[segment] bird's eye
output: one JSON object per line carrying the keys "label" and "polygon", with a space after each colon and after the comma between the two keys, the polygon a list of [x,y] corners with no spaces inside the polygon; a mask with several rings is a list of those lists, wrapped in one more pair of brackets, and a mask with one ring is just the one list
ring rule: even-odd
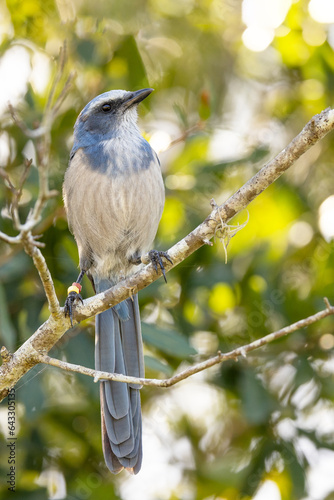
{"label": "bird's eye", "polygon": [[110,112],[112,108],[110,104],[104,104],[101,109],[102,109],[102,111],[106,113]]}

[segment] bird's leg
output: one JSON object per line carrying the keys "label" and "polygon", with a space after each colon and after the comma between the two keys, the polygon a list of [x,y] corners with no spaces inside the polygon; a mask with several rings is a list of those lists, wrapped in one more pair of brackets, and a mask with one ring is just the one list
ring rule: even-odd
{"label": "bird's leg", "polygon": [[83,301],[82,297],[80,293],[82,288],[80,284],[86,272],[85,270],[81,270],[76,282],[73,283],[68,289],[68,295],[65,302],[64,309],[65,317],[69,316],[71,324],[72,328],[73,326],[73,305],[74,303],[77,299],[83,302]]}
{"label": "bird's leg", "polygon": [[172,264],[174,264],[172,260],[169,256],[167,252],[160,251],[152,250],[145,255],[141,257],[137,251],[129,260],[132,264],[136,265],[140,265],[141,263],[146,264],[152,263],[152,264],[157,274],[158,272],[158,268],[160,268],[162,272],[165,282],[167,283],[164,264],[162,259],[165,259]]}
{"label": "bird's leg", "polygon": [[129,257],[129,263],[135,265],[139,265],[143,263],[142,260],[142,258],[138,250],[134,254]]}

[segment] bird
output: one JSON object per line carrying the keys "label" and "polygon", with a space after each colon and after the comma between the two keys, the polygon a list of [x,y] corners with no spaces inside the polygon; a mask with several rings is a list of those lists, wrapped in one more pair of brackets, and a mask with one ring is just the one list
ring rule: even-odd
{"label": "bird", "polygon": [[[136,91],[111,90],[95,97],[81,111],[74,125],[74,141],[63,183],[63,198],[69,226],[78,246],[80,273],[76,282],[69,288],[65,306],[65,313],[71,320],[76,301],[81,299],[81,280],[86,273],[96,293],[103,292],[124,278],[134,273],[143,262],[143,256],[149,257],[157,272],[160,267],[166,281],[163,259],[173,263],[167,253],[151,249],[164,207],[165,193],[160,164],[158,156],[141,134],[137,124],[137,105],[152,93],[153,89],[147,88]],[[134,475],[140,471],[142,460],[142,427],[140,385],[113,381],[100,381],[100,392],[102,446],[106,465],[113,474],[125,469]],[[138,295],[136,294],[117,305],[97,315],[95,319],[95,370],[144,378],[144,363]]]}

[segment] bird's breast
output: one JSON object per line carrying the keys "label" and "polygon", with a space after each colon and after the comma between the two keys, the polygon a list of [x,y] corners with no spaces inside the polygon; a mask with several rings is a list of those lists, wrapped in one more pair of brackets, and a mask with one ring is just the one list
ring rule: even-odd
{"label": "bird's breast", "polygon": [[143,253],[148,251],[154,239],[162,213],[164,202],[164,188],[159,163],[151,149],[129,147],[124,150],[104,146],[98,151],[86,151],[80,148],[74,156],[65,175],[64,196],[70,227],[77,241],[81,260],[88,252],[98,274],[113,273],[127,274],[129,270],[128,258],[136,252]]}

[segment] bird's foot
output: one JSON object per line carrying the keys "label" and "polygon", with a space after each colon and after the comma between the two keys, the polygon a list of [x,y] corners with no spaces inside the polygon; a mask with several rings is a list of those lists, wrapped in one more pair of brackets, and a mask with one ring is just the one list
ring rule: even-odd
{"label": "bird's foot", "polygon": [[68,288],[68,295],[65,302],[64,309],[65,317],[69,316],[72,328],[73,326],[73,308],[74,302],[78,300],[82,303],[84,302],[80,293],[81,289],[81,285],[78,283],[73,283],[71,287]]}
{"label": "bird's foot", "polygon": [[145,265],[152,263],[154,268],[157,273],[159,268],[161,269],[165,282],[167,283],[164,264],[162,259],[165,259],[172,264],[174,264],[172,260],[169,256],[167,252],[160,251],[152,250],[146,254],[141,256],[138,251],[129,258],[129,262],[134,265],[146,264]]}
{"label": "bird's foot", "polygon": [[174,264],[172,260],[169,256],[167,252],[159,251],[155,250],[151,250],[148,254],[147,256],[149,260],[152,264],[157,274],[158,272],[158,268],[160,268],[162,272],[165,282],[167,283],[164,264],[162,259],[164,258],[165,259],[172,264]]}

